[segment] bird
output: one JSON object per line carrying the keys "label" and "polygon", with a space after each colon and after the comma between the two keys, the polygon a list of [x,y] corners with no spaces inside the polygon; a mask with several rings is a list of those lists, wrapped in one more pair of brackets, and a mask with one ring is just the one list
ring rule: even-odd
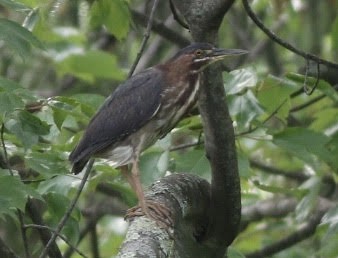
{"label": "bird", "polygon": [[165,217],[170,216],[170,212],[162,205],[145,198],[140,179],[139,159],[142,152],[169,133],[186,114],[195,106],[199,93],[201,72],[211,64],[230,56],[246,54],[247,51],[239,49],[227,49],[217,48],[211,44],[202,42],[195,42],[180,50],[167,61],[146,69],[134,75],[119,85],[105,101],[90,121],[80,141],[70,154],[69,159],[73,166],[71,171],[75,174],[80,173],[92,157],[104,158],[114,168],[120,167],[137,196],[139,202],[138,206],[127,211],[127,218],[143,215],[158,221],[167,221]]}

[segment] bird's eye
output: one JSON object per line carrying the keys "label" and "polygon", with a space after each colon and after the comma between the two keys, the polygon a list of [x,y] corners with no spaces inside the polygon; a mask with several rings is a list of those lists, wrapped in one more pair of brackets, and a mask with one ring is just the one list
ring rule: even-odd
{"label": "bird's eye", "polygon": [[202,57],[204,53],[204,51],[200,49],[199,49],[195,51],[195,56],[198,57]]}

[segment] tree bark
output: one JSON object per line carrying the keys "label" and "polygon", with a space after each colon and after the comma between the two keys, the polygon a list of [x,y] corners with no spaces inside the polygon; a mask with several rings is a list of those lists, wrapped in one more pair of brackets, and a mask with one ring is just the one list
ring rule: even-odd
{"label": "tree bark", "polygon": [[[199,101],[199,108],[202,118],[204,127],[206,152],[212,168],[211,195],[211,210],[208,229],[204,241],[216,250],[212,257],[223,257],[227,246],[231,244],[238,232],[240,221],[241,207],[240,188],[234,131],[231,118],[227,106],[220,67],[215,64],[204,72]],[[189,25],[192,36],[195,41],[209,42],[216,45],[218,32],[221,22],[225,14],[233,4],[235,0],[208,0],[204,1],[198,0],[173,0],[180,13],[184,16]]]}
{"label": "tree bark", "polygon": [[[204,126],[206,154],[210,162],[212,170],[211,186],[206,181],[191,175],[175,175],[162,179],[151,187],[149,194],[152,198],[165,205],[173,211],[174,229],[171,233],[159,228],[155,223],[144,217],[136,218],[131,222],[126,239],[122,246],[118,257],[224,257],[227,248],[236,236],[239,230],[241,211],[240,184],[238,170],[234,131],[226,102],[220,66],[214,65],[204,72],[199,101],[199,108]],[[172,0],[175,6],[184,17],[188,24],[194,41],[199,42],[208,42],[216,45],[219,27],[225,14],[234,2],[234,0]]]}
{"label": "tree bark", "polygon": [[209,257],[208,255],[213,250],[199,242],[199,236],[206,230],[208,219],[210,196],[210,184],[205,180],[191,174],[174,174],[163,178],[152,185],[145,196],[167,207],[171,210],[174,223],[173,228],[165,229],[161,228],[156,222],[144,216],[134,218],[130,223],[125,241],[121,247],[118,257],[139,257],[197,257]]}

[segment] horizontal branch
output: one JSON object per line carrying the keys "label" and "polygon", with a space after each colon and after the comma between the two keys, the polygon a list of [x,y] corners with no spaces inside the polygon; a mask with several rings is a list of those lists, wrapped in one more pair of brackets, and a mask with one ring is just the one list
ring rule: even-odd
{"label": "horizontal branch", "polygon": [[291,198],[274,198],[257,202],[253,205],[247,206],[242,208],[242,223],[257,221],[268,217],[279,218],[285,216],[294,210],[297,204],[296,198],[289,197]]}
{"label": "horizontal branch", "polygon": [[281,239],[271,244],[266,246],[261,249],[245,255],[246,258],[257,258],[270,257],[275,254],[288,248],[310,237],[315,233],[316,229],[325,213],[331,208],[334,207],[335,204],[323,198],[319,198],[318,203],[313,215],[309,218],[307,222],[299,226],[299,228],[292,233]]}
{"label": "horizontal branch", "polygon": [[[159,35],[180,47],[182,47],[186,46],[190,44],[190,41],[186,38],[180,34],[174,31],[167,27],[162,23],[155,19],[153,21],[152,27],[152,31],[156,32]],[[144,26],[147,26],[148,21],[148,17],[145,15],[141,13],[134,10],[131,10],[132,15],[133,17],[136,21]]]}
{"label": "horizontal branch", "polygon": [[310,178],[309,177],[306,174],[299,170],[291,171],[286,171],[282,169],[277,168],[269,165],[267,165],[260,161],[254,159],[250,159],[249,162],[252,167],[259,169],[269,174],[282,176],[291,179],[296,180],[300,182],[302,182]]}

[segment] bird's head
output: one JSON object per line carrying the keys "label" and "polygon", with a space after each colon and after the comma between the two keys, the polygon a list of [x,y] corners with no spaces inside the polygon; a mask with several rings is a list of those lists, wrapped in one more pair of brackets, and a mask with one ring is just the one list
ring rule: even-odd
{"label": "bird's head", "polygon": [[175,62],[179,66],[183,65],[185,67],[189,67],[190,73],[195,74],[200,72],[204,70],[208,66],[216,61],[224,59],[225,57],[246,54],[248,53],[248,51],[239,49],[227,49],[217,48],[212,45],[208,43],[194,43],[182,49],[173,57],[168,62]]}

